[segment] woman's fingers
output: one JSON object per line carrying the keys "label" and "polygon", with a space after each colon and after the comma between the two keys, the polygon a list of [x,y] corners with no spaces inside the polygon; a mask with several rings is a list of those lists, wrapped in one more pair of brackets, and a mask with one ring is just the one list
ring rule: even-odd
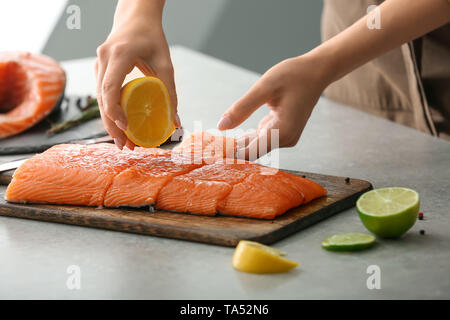
{"label": "woman's fingers", "polygon": [[120,93],[122,85],[126,75],[133,69],[134,65],[126,56],[126,53],[116,48],[111,55],[105,72],[101,86],[103,106],[104,114],[116,124],[121,130],[126,130],[127,126],[127,118],[120,105]]}
{"label": "woman's fingers", "polygon": [[135,150],[134,149],[136,145],[130,140],[128,138],[125,144],[125,146],[131,150]]}
{"label": "woman's fingers", "polygon": [[225,130],[234,128],[243,122],[257,109],[266,102],[269,96],[267,91],[261,81],[258,81],[245,95],[231,106],[223,115],[219,121],[217,125],[219,130]]}
{"label": "woman's fingers", "polygon": [[235,153],[236,158],[241,159],[248,160],[249,158],[249,152],[248,147],[251,142],[258,137],[258,133],[255,129],[254,131],[245,134],[238,138],[237,137],[236,144],[236,155]]}
{"label": "woman's fingers", "polygon": [[120,90],[125,77],[132,69],[132,63],[129,63],[130,59],[126,59],[125,52],[118,45],[114,49],[109,50],[106,46],[102,46],[97,50],[98,58],[96,64],[97,90],[97,97],[103,122],[106,130],[114,140],[116,145],[121,149],[125,146],[134,150],[134,143],[129,140],[124,133],[127,126],[127,119],[120,105]]}
{"label": "woman's fingers", "polygon": [[239,148],[239,142],[237,145],[236,157],[240,159],[244,159],[250,161],[254,161],[259,158],[263,156],[269,152],[274,148],[278,147],[278,144],[276,140],[278,136],[278,129],[270,128],[262,128],[264,129],[259,129],[245,136],[246,142],[244,147]]}
{"label": "woman's fingers", "polygon": [[101,58],[99,53],[99,57],[96,61],[95,66],[95,72],[97,81],[96,94],[102,120],[105,128],[109,135],[113,138],[116,145],[119,149],[123,149],[123,146],[126,144],[127,138],[123,132],[104,114],[104,110],[102,89],[102,85],[104,76],[106,69],[106,65],[107,61],[105,61],[106,57],[103,53]]}
{"label": "woman's fingers", "polygon": [[138,61],[136,64],[136,67],[146,76],[156,76],[156,74],[153,69],[152,69],[148,63],[142,61]]}
{"label": "woman's fingers", "polygon": [[102,120],[106,130],[110,136],[114,139],[114,142],[118,148],[122,150],[125,145],[127,145],[127,141],[128,139],[123,131],[118,128],[111,119],[108,118],[100,108],[100,112]]}
{"label": "woman's fingers", "polygon": [[106,63],[98,58],[95,63],[95,73],[97,85],[96,88],[96,94],[99,107],[101,110],[103,108],[102,93],[101,86],[106,68]]}
{"label": "woman's fingers", "polygon": [[176,87],[174,79],[174,69],[172,63],[170,59],[170,53],[166,53],[169,55],[160,58],[156,57],[154,63],[151,68],[153,69],[157,76],[165,85],[168,91],[170,97],[172,110],[174,117],[174,123],[177,128],[181,127],[180,119],[179,119],[177,111],[177,106],[178,102],[177,97]]}
{"label": "woman's fingers", "polygon": [[280,124],[276,112],[272,111],[260,121],[258,129],[249,133],[248,133],[237,139],[236,156],[238,158],[253,161],[263,156],[272,150],[280,147]]}

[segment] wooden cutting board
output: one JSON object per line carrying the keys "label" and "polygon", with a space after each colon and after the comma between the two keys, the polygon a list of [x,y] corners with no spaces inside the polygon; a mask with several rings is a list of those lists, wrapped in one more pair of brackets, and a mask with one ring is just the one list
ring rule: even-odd
{"label": "wooden cutting board", "polygon": [[289,171],[294,174],[307,177],[319,183],[329,191],[327,196],[317,199],[306,205],[295,208],[273,220],[265,220],[223,216],[215,216],[215,217],[160,211],[151,212],[147,209],[102,209],[89,207],[60,205],[31,205],[7,203],[4,199],[5,186],[0,186],[0,215],[68,224],[127,232],[207,243],[225,246],[235,246],[241,239],[257,241],[266,244],[270,244],[326,218],[355,205],[356,199],[364,192],[373,188],[368,181],[318,174]]}

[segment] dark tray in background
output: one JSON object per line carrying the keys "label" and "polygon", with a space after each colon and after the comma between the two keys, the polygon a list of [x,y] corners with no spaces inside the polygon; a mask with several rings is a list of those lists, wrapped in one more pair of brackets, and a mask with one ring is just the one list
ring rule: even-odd
{"label": "dark tray in background", "polygon": [[80,105],[84,105],[87,101],[87,97],[75,96],[66,96],[50,115],[35,126],[28,130],[17,135],[2,139],[0,139],[0,155],[32,153],[41,152],[56,144],[67,143],[73,141],[100,137],[107,134],[100,118],[90,120],[64,132],[52,135],[44,133],[50,128],[51,123],[57,123],[65,121],[79,115],[82,111],[77,105],[77,100],[80,99]]}

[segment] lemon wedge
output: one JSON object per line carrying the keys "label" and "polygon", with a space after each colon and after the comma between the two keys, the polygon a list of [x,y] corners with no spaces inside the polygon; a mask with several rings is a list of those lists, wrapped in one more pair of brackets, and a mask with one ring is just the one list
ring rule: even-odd
{"label": "lemon wedge", "polygon": [[241,240],[235,250],[233,257],[232,264],[235,269],[245,272],[252,273],[279,273],[286,272],[298,266],[298,263],[281,257],[287,254],[279,250],[253,241]]}
{"label": "lemon wedge", "polygon": [[175,130],[170,98],[167,89],[161,80],[155,77],[140,77],[129,82],[121,89],[121,106],[125,113],[128,123],[127,129],[125,133],[130,140],[138,146],[147,147],[152,147],[159,146],[169,138]]}

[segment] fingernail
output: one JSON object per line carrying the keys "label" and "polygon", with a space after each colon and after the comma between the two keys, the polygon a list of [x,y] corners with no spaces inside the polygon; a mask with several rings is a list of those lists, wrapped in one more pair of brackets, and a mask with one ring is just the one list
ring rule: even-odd
{"label": "fingernail", "polygon": [[116,120],[115,123],[117,126],[118,127],[122,130],[125,131],[127,130],[127,126],[121,121],[120,120]]}
{"label": "fingernail", "polygon": [[175,121],[176,123],[175,124],[177,128],[180,128],[181,126],[181,122],[178,114],[176,114]]}
{"label": "fingernail", "polygon": [[219,130],[225,130],[230,127],[232,123],[230,118],[227,116],[223,116],[218,123],[217,126]]}
{"label": "fingernail", "polygon": [[123,145],[122,143],[119,139],[115,138],[114,137],[114,142],[117,147],[121,150],[123,149]]}
{"label": "fingernail", "polygon": [[135,147],[134,143],[133,143],[128,140],[127,141],[125,145],[129,150],[133,151]]}

